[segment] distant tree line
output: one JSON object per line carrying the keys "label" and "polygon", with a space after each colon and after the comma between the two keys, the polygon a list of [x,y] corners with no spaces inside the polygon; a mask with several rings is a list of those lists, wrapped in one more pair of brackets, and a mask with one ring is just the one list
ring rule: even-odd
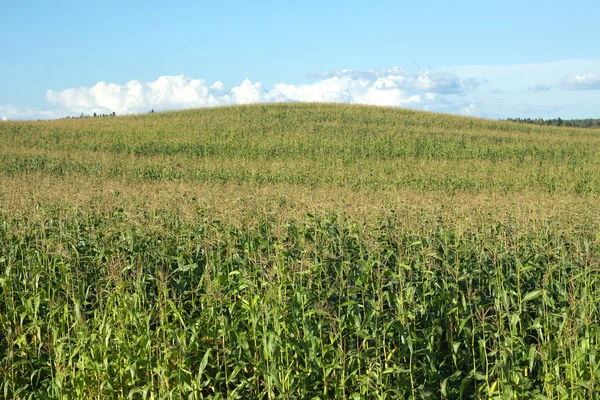
{"label": "distant tree line", "polygon": [[107,114],[98,114],[94,112],[93,115],[84,114],[83,111],[78,117],[72,116],[68,116],[63,118],[63,119],[80,118],[86,118],[105,117],[112,117],[116,116],[116,113],[114,112]]}
{"label": "distant tree line", "polygon": [[560,118],[550,119],[544,119],[540,118],[534,119],[528,118],[524,119],[520,118],[508,118],[506,121],[539,125],[550,126],[579,127],[577,128],[600,128],[600,119],[576,119],[564,120]]}
{"label": "distant tree line", "polygon": [[[98,114],[94,112],[92,116],[93,117],[106,117],[111,116],[113,117],[117,115],[115,114],[117,113],[113,112],[109,114]],[[83,112],[80,116],[80,118],[85,118],[90,116],[84,115]]]}
{"label": "distant tree line", "polygon": [[[107,114],[97,114],[95,111],[92,115],[86,114],[82,112],[78,117],[72,116],[68,116],[61,119],[81,118],[86,118],[105,117],[112,117],[116,116],[116,113],[114,112]],[[154,109],[153,108],[150,112],[151,113],[155,113]]]}

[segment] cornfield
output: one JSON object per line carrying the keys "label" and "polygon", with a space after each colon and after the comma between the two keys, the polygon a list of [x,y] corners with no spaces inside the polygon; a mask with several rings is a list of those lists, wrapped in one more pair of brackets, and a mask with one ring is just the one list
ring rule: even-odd
{"label": "cornfield", "polygon": [[420,399],[598,399],[600,327],[600,131],[541,127],[388,108],[319,104],[241,106],[124,117],[0,123],[0,398],[229,399],[261,398]]}

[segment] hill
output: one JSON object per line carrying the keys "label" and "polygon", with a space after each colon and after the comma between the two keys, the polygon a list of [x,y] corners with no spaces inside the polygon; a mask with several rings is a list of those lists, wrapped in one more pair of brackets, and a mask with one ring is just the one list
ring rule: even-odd
{"label": "hill", "polygon": [[600,131],[531,125],[379,107],[326,104],[272,104],[229,107],[114,117],[0,123],[0,372],[3,397],[153,398],[314,398],[503,398],[589,398],[596,393],[600,367],[595,355],[600,349],[600,279],[597,266],[600,259]]}
{"label": "hill", "polygon": [[570,193],[597,192],[600,186],[597,178],[599,134],[594,132],[543,127],[387,108],[335,105],[294,104],[230,107],[113,118],[96,118],[26,123],[7,123],[0,126],[2,157],[0,164],[4,173],[37,172],[53,176],[76,175],[108,179],[125,179],[137,181],[179,181],[192,182],[279,183],[354,187],[507,192],[533,190],[549,193]]}

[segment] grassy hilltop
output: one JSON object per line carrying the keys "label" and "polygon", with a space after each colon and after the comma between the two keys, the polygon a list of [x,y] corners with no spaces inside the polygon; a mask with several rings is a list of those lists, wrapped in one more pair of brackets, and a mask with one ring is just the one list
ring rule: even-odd
{"label": "grassy hilltop", "polygon": [[0,123],[0,378],[0,398],[358,398],[455,398],[598,399],[600,331],[600,131],[538,126],[379,107],[320,104],[276,104],[228,107],[133,116]]}

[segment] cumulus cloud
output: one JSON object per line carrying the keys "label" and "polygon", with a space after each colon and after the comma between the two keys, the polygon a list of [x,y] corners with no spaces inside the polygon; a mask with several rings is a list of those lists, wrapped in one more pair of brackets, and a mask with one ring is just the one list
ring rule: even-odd
{"label": "cumulus cloud", "polygon": [[268,92],[264,90],[260,82],[252,83],[249,79],[245,79],[241,85],[231,89],[230,98],[226,104],[246,104],[257,103],[290,101],[287,97],[275,90]]}
{"label": "cumulus cloud", "polygon": [[152,82],[130,81],[123,85],[112,83],[100,82],[92,87],[72,88],[56,92],[52,90],[47,90],[46,101],[76,113],[90,113],[94,112],[105,113],[116,112],[121,114],[145,112],[151,109],[159,110],[204,107],[238,104],[284,101],[289,100],[276,91],[266,91],[259,82],[254,83],[247,79],[237,86],[228,91],[220,80],[209,85],[202,79],[195,79],[181,75],[179,76],[163,76]]}
{"label": "cumulus cloud", "polygon": [[313,74],[313,76],[325,78],[331,78],[335,77],[343,79],[349,79],[353,81],[363,81],[372,82],[377,89],[396,88],[401,90],[426,92],[440,94],[465,94],[476,89],[480,84],[485,82],[485,80],[467,79],[461,79],[455,74],[448,72],[438,72],[427,70],[416,73],[412,73],[403,68],[396,67],[388,70],[371,69],[369,70],[343,70],[324,73]]}
{"label": "cumulus cloud", "polygon": [[589,73],[585,74],[580,74],[572,76],[567,76],[563,77],[561,81],[561,85],[564,89],[569,90],[600,90],[600,74],[594,73]]}
{"label": "cumulus cloud", "polygon": [[389,106],[404,106],[421,102],[421,95],[404,91],[394,85],[382,85],[379,79],[366,79],[363,77],[341,76],[331,76],[312,84],[297,85],[289,84],[279,84],[275,85],[274,91],[281,94],[286,98],[292,101],[311,102],[331,102],[378,105]]}
{"label": "cumulus cloud", "polygon": [[2,116],[2,121],[7,121],[8,120],[6,116]]}
{"label": "cumulus cloud", "polygon": [[463,107],[461,107],[459,112],[461,115],[468,116],[478,116],[480,115],[480,111],[479,107],[475,104],[471,103]]}
{"label": "cumulus cloud", "polygon": [[183,76],[163,76],[152,82],[141,82],[137,80],[132,80],[123,85],[112,83],[100,82],[91,87],[72,88],[56,92],[52,90],[47,90],[46,101],[76,113],[86,113],[93,112],[108,113],[114,111],[120,113],[129,113],[144,112],[153,108],[162,109],[200,107],[214,106],[233,103],[233,99],[225,92],[223,84],[218,81],[209,86],[204,80],[188,78]]}
{"label": "cumulus cloud", "polygon": [[460,79],[452,73],[426,71],[411,73],[401,68],[393,68],[388,70],[344,70],[315,74],[316,81],[309,84],[299,84],[277,83],[270,89],[264,88],[260,82],[253,82],[247,79],[238,86],[228,89],[219,81],[210,84],[202,79],[195,79],[184,76],[163,76],[154,81],[144,82],[133,80],[123,84],[100,82],[91,87],[70,88],[60,91],[48,90],[46,96],[48,102],[76,114],[106,113],[115,112],[121,114],[145,112],[151,109],[159,110],[219,106],[224,105],[275,102],[332,102],[394,106],[419,106],[423,108],[439,102],[444,102],[445,95],[463,95],[476,89],[481,82],[473,79]]}

